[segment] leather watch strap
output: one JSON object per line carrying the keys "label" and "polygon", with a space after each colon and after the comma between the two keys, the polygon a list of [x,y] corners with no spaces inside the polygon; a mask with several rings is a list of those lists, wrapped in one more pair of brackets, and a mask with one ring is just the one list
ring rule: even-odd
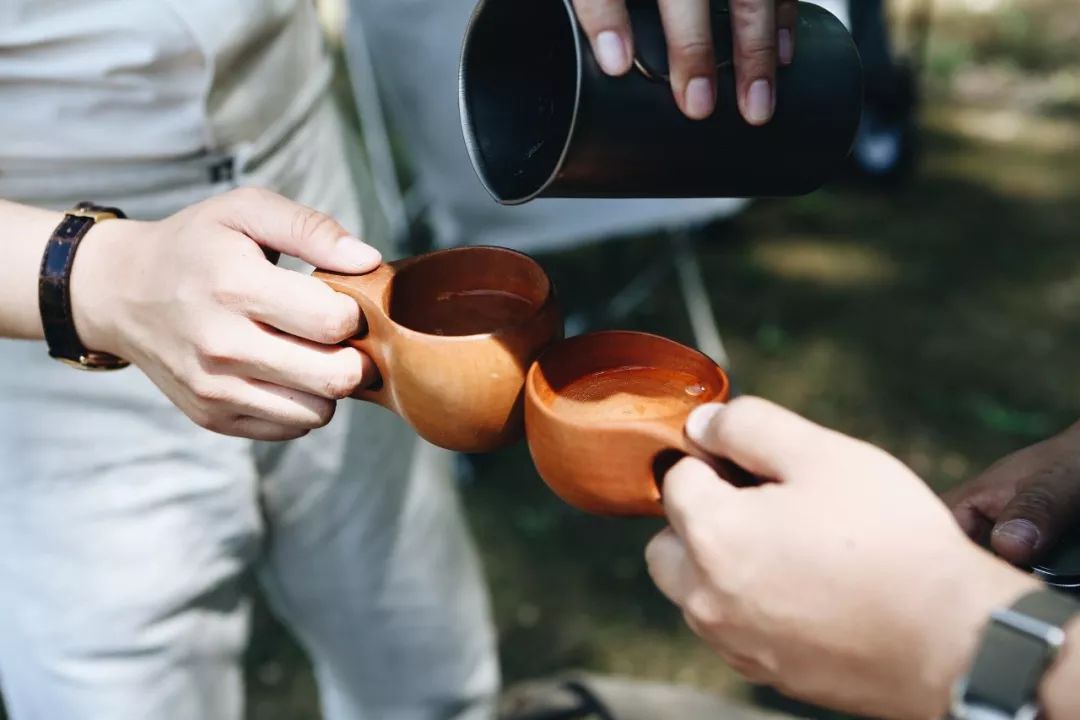
{"label": "leather watch strap", "polygon": [[90,203],[81,203],[67,213],[48,241],[43,257],[39,278],[39,305],[44,333],[50,356],[80,369],[93,370],[111,370],[126,367],[128,362],[109,354],[88,351],[82,343],[75,328],[72,310],[70,286],[72,268],[79,245],[91,228],[98,222],[126,217],[119,209],[96,206]]}
{"label": "leather watch strap", "polygon": [[961,718],[1035,718],[1039,685],[1065,639],[1064,624],[1080,611],[1080,603],[1069,597],[1048,589],[1042,589],[1025,596],[1008,609],[995,612],[984,632],[971,671],[959,691],[954,716]]}

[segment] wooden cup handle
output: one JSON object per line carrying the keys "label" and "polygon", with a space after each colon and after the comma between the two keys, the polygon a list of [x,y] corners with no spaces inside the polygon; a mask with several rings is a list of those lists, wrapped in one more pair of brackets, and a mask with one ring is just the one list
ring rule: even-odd
{"label": "wooden cup handle", "polygon": [[[665,447],[659,452],[654,461],[654,478],[657,488],[657,502],[660,506],[662,515],[662,477],[657,477],[656,472],[665,472],[679,460],[688,456],[702,461],[715,470],[723,480],[737,487],[748,487],[762,484],[761,479],[730,461],[711,455],[694,444],[686,435],[681,426],[662,424],[652,429],[650,434]],[[669,458],[664,457],[666,453],[671,453]]]}
{"label": "wooden cup handle", "polygon": [[393,378],[392,365],[385,351],[386,345],[396,333],[395,325],[388,316],[386,297],[396,271],[395,264],[384,264],[372,272],[364,275],[341,275],[319,270],[313,275],[336,291],[348,296],[357,302],[366,326],[365,331],[345,343],[370,357],[380,375],[374,387],[358,389],[352,396],[357,399],[377,404],[399,414],[392,388]]}
{"label": "wooden cup handle", "polygon": [[681,426],[663,422],[657,422],[645,430],[650,445],[657,448],[650,458],[650,466],[647,470],[647,477],[652,486],[647,490],[654,504],[650,514],[662,518],[665,514],[663,504],[662,493],[663,475],[680,460],[687,456],[700,457],[701,453],[697,450],[686,436]]}

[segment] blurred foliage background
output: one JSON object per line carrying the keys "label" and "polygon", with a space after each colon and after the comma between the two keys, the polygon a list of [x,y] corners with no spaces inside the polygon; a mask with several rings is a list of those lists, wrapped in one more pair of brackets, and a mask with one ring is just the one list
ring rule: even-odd
{"label": "blurred foliage background", "polygon": [[[874,442],[895,453],[940,491],[970,477],[997,458],[1069,425],[1080,413],[1080,203],[1080,17],[1075,0],[937,0],[923,83],[922,160],[910,183],[888,189],[844,181],[806,198],[756,202],[746,214],[700,232],[699,252],[740,391],[770,397],[818,421]],[[556,501],[537,478],[523,446],[463,464],[462,490],[490,580],[507,683],[576,668],[686,683],[812,717],[833,716],[745,686],[683,627],[680,617],[651,586],[641,554],[658,523],[608,520],[581,515]],[[312,720],[320,716],[308,660],[289,635],[260,605],[247,661],[249,720]],[[646,235],[542,257],[570,311],[600,304],[641,269],[669,252],[666,238]],[[673,278],[623,325],[692,341],[689,323]],[[899,48],[912,44],[909,16],[924,0],[896,0],[891,5]],[[322,3],[332,38],[341,20],[340,3]]]}

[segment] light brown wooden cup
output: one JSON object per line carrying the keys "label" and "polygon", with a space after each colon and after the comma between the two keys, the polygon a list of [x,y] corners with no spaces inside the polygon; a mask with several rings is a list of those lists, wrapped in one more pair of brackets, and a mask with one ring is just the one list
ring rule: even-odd
{"label": "light brown wooden cup", "polygon": [[320,271],[314,274],[335,290],[355,298],[366,320],[367,332],[348,343],[371,357],[381,376],[381,382],[355,394],[357,398],[379,404],[404,418],[426,441],[459,452],[488,452],[513,443],[522,436],[523,381],[530,365],[546,347],[563,336],[562,320],[551,282],[539,264],[527,256],[507,249],[487,247],[462,247],[423,255],[387,264],[366,275],[349,276]]}
{"label": "light brown wooden cup", "polygon": [[[529,449],[540,476],[558,496],[571,505],[588,512],[616,516],[663,516],[658,478],[679,459],[688,455],[703,456],[684,435],[684,423],[695,405],[711,402],[726,402],[730,392],[729,380],[723,370],[704,354],[663,337],[634,332],[602,332],[570,338],[549,348],[531,368],[526,380],[525,419]],[[638,412],[649,406],[630,400],[623,404],[615,372],[633,370],[671,374],[673,378],[693,377],[695,396],[675,402],[672,412]],[[664,398],[653,398],[664,407]],[[685,392],[677,385],[674,392]]]}

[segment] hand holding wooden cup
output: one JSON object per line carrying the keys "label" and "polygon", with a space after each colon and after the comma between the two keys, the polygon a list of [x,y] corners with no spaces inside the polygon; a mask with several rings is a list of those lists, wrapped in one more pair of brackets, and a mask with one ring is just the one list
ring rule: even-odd
{"label": "hand holding wooden cup", "polygon": [[315,275],[337,291],[356,299],[366,320],[366,332],[348,343],[370,356],[380,373],[381,382],[356,394],[357,398],[379,404],[404,418],[423,438],[439,446],[461,452],[490,452],[521,438],[524,377],[530,365],[547,346],[562,337],[562,321],[550,280],[536,261],[520,253],[501,248],[467,247],[436,252],[384,265],[368,275],[349,276],[320,271]]}
{"label": "hand holding wooden cup", "polygon": [[664,513],[657,479],[683,456],[703,454],[684,435],[685,420],[696,407],[705,403],[726,401],[729,396],[729,381],[722,369],[702,353],[659,336],[630,332],[602,332],[568,339],[551,347],[532,367],[526,381],[525,417],[528,442],[535,465],[544,481],[565,501],[580,509],[598,514],[660,516]]}

